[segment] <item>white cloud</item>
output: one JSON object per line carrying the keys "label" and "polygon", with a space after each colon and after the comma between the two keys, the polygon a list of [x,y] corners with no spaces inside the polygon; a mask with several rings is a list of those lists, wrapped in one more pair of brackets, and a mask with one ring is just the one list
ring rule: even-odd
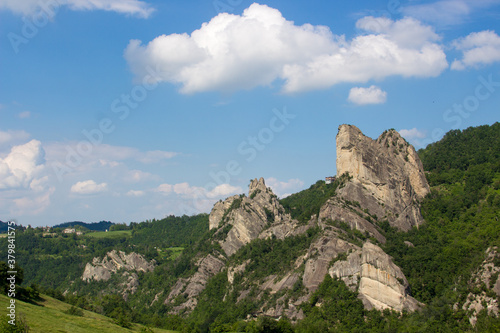
{"label": "white cloud", "polygon": [[164,195],[168,196],[168,205],[170,206],[174,205],[177,213],[190,215],[205,212],[209,212],[217,200],[226,198],[231,195],[244,192],[241,187],[237,187],[227,184],[221,184],[210,190],[203,187],[192,186],[185,182],[172,185],[173,184],[161,184],[156,188],[156,192],[162,193]]}
{"label": "white cloud", "polygon": [[381,104],[386,103],[387,93],[376,86],[373,85],[368,88],[358,87],[354,87],[350,90],[348,98],[349,101],[355,104],[361,105],[374,104]]}
{"label": "white cloud", "polygon": [[222,184],[217,186],[212,190],[207,193],[207,197],[210,198],[214,198],[225,197],[238,193],[242,193],[243,191],[241,187],[237,187],[227,184]]}
{"label": "white cloud", "polygon": [[179,84],[181,93],[193,93],[207,91],[233,91],[271,85],[276,80],[284,80],[283,92],[289,93],[326,88],[342,82],[364,82],[396,75],[406,77],[431,77],[439,75],[448,65],[442,47],[434,42],[440,39],[431,28],[412,18],[407,18],[397,21],[381,18],[366,17],[357,22],[357,27],[365,33],[347,42],[344,36],[334,35],[328,27],[307,24],[298,26],[284,18],[279,11],[264,5],[253,4],[240,15],[220,14],[191,33],[162,35],[143,46],[139,40],[131,40],[125,51],[125,57],[131,69],[139,79],[144,77],[152,67],[157,70],[157,81]]}
{"label": "white cloud", "polygon": [[418,148],[425,146],[422,140],[422,139],[426,138],[426,133],[423,131],[421,131],[416,128],[411,128],[413,129],[403,129],[399,130],[399,134],[407,140],[414,146]]}
{"label": "white cloud", "polygon": [[281,181],[273,177],[265,179],[266,185],[269,186],[278,197],[285,197],[302,189],[304,183],[302,180],[295,178],[296,179],[291,179],[285,182]]}
{"label": "white cloud", "polygon": [[17,14],[30,15],[34,15],[37,13],[42,13],[50,17],[53,17],[60,7],[65,6],[73,10],[100,10],[117,12],[121,14],[132,15],[143,18],[147,18],[155,11],[150,5],[143,1],[135,0],[4,0],[0,2],[0,9],[8,9]]}
{"label": "white cloud", "polygon": [[26,144],[15,146],[13,147],[10,152],[4,159],[0,159],[0,189],[4,189],[24,187],[28,187],[37,174],[44,168],[45,159],[44,158],[44,151],[40,141],[36,140],[32,140]]}
{"label": "white cloud", "polygon": [[30,184],[30,188],[34,191],[37,192],[41,192],[45,190],[49,182],[49,177],[47,176],[45,176],[38,179],[33,179]]}
{"label": "white cloud", "polygon": [[50,199],[56,188],[52,187],[49,190],[42,194],[34,197],[28,197],[30,196],[14,199],[13,200],[15,207],[11,210],[14,215],[37,215],[45,211],[50,205],[51,201]]}
{"label": "white cloud", "polygon": [[154,151],[148,151],[144,153],[138,154],[137,155],[137,160],[143,163],[148,164],[155,163],[159,161],[172,158],[178,155],[178,153],[172,152],[162,151],[156,150]]}
{"label": "white cloud", "polygon": [[78,182],[71,187],[71,192],[77,194],[95,194],[100,193],[106,191],[108,187],[106,183],[97,184],[95,181],[91,180],[88,180],[84,181]]}
{"label": "white cloud", "polygon": [[417,139],[421,139],[426,137],[426,135],[424,132],[420,131],[416,128],[411,128],[413,129],[401,129],[399,132],[399,134],[408,140]]}
{"label": "white cloud", "polygon": [[115,167],[119,166],[121,161],[132,160],[147,164],[159,163],[178,155],[176,152],[158,151],[148,151],[144,152],[132,147],[116,146],[105,144],[93,145],[86,141],[79,142],[57,143],[48,144],[45,148],[47,155],[47,159],[58,165],[67,166],[72,171],[78,170],[85,171],[96,166],[103,167],[101,166]]}
{"label": "white cloud", "polygon": [[463,23],[472,14],[478,10],[485,9],[492,6],[498,5],[500,2],[499,0],[442,0],[430,3],[404,6],[401,8],[404,15],[413,17],[423,21],[431,22],[439,26],[449,26]]}
{"label": "white cloud", "polygon": [[28,133],[23,130],[9,130],[7,131],[0,131],[0,147],[3,145],[13,143],[26,141],[30,136]]}
{"label": "white cloud", "polygon": [[463,38],[458,39],[453,42],[453,46],[458,50],[462,51],[463,55],[462,60],[456,60],[451,64],[451,69],[458,70],[462,70],[468,67],[476,67],[480,65],[485,65],[500,61],[500,36],[493,31],[489,30],[478,32],[474,32]]}
{"label": "white cloud", "polygon": [[224,198],[230,195],[243,192],[242,188],[233,186],[229,184],[221,184],[209,191],[203,187],[190,186],[187,182],[184,182],[173,185],[169,184],[162,184],[158,186],[157,191],[165,194],[169,194],[174,193],[179,195],[184,198],[194,199],[197,198],[206,198],[211,199],[224,197]]}
{"label": "white cloud", "polygon": [[145,195],[145,192],[140,190],[131,190],[126,193],[127,196],[136,197],[140,197]]}
{"label": "white cloud", "polygon": [[126,174],[124,178],[125,181],[130,182],[141,182],[151,180],[157,180],[160,178],[156,175],[154,175],[150,173],[139,170],[131,170],[126,173]]}

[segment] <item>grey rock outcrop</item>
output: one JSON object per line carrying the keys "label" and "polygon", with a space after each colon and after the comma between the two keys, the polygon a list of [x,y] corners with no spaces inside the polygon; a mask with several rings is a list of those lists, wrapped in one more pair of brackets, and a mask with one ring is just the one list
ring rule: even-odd
{"label": "grey rock outcrop", "polygon": [[[210,225],[210,229],[219,228],[219,233],[226,227],[230,226],[230,229],[225,238],[221,241],[221,246],[228,257],[234,254],[238,249],[247,244],[252,240],[260,237],[265,238],[274,235],[279,238],[282,239],[291,234],[295,228],[296,222],[293,221],[290,215],[285,213],[276,196],[271,189],[266,187],[264,178],[252,180],[249,188],[249,192],[248,196],[233,196],[222,202],[216,203],[209,217]],[[267,232],[261,235],[265,228]]]}
{"label": "grey rock outcrop", "polygon": [[382,310],[387,308],[398,311],[406,310],[413,311],[420,308],[423,305],[409,295],[408,291],[409,287],[407,280],[399,267],[393,263],[391,258],[379,247],[367,241],[361,249],[357,249],[349,254],[346,260],[339,260],[328,270],[331,277],[335,276],[343,280],[349,288],[354,291],[358,291],[359,296],[367,309],[376,308],[374,309]]}
{"label": "grey rock outcrop", "polygon": [[142,255],[133,252],[128,254],[122,251],[113,250],[107,253],[102,259],[95,257],[91,263],[87,263],[81,278],[86,282],[95,281],[108,281],[112,275],[120,272],[121,276],[120,279],[122,282],[116,285],[118,291],[126,301],[129,294],[133,294],[138,290],[139,284],[139,279],[136,272],[152,272],[157,263],[153,260],[148,262]]}
{"label": "grey rock outcrop", "polygon": [[88,282],[92,280],[99,281],[106,281],[110,279],[112,274],[116,273],[118,270],[123,269],[126,271],[141,271],[145,272],[152,271],[156,264],[154,260],[149,262],[141,255],[133,252],[128,254],[122,251],[113,250],[109,252],[101,259],[97,257],[93,259],[92,263],[87,263],[82,276],[82,280]]}
{"label": "grey rock outcrop", "polygon": [[368,209],[370,213],[380,219],[387,219],[391,225],[405,231],[423,223],[418,202],[430,192],[424,173],[422,164],[414,148],[409,144],[394,129],[382,133],[376,141],[366,136],[356,127],[351,125],[341,125],[336,138],[337,152],[337,175],[347,173],[354,178],[347,186],[339,191],[338,195],[344,199],[354,202],[359,202],[364,209]]}
{"label": "grey rock outcrop", "polygon": [[477,271],[473,275],[469,283],[470,288],[476,290],[476,292],[470,292],[467,296],[466,301],[461,308],[469,313],[469,322],[474,326],[477,321],[477,316],[481,310],[485,309],[490,316],[498,317],[500,311],[498,301],[498,297],[500,297],[500,279],[498,278],[500,274],[500,267],[494,264],[500,262],[500,255],[497,247],[493,247],[486,250],[486,258],[482,263]]}
{"label": "grey rock outcrop", "polygon": [[320,237],[310,246],[308,251],[304,258],[305,264],[304,273],[302,278],[304,286],[311,291],[316,290],[319,285],[323,280],[329,269],[331,261],[341,253],[357,248],[358,247],[339,238],[335,232],[329,231],[325,231],[323,235]]}
{"label": "grey rock outcrop", "polygon": [[174,307],[173,312],[178,313],[183,310],[186,309],[190,311],[194,309],[198,302],[197,296],[205,289],[206,284],[210,278],[221,271],[225,265],[224,258],[218,258],[210,254],[198,260],[197,264],[198,268],[195,274],[188,279],[182,279],[178,280],[175,286],[174,286],[164,302],[166,304],[174,302],[176,297],[180,295],[184,295],[186,301]]}

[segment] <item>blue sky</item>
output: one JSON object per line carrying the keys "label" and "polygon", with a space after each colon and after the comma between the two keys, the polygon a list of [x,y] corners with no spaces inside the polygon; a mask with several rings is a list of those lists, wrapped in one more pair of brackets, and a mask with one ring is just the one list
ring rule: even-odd
{"label": "blue sky", "polygon": [[127,222],[209,211],[215,201],[234,194],[246,193],[250,178],[263,177],[279,196],[294,193],[335,172],[335,138],[339,124],[352,123],[373,139],[387,128],[395,128],[418,149],[441,138],[445,131],[498,122],[500,99],[500,0],[382,1],[263,1],[256,3],[240,0],[167,1],[111,0],[0,0],[0,220],[16,219],[21,225],[51,225],[72,220]]}

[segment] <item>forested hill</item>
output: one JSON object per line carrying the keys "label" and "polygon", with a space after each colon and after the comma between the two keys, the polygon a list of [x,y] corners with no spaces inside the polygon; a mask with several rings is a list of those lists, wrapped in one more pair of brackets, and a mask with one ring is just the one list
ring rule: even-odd
{"label": "forested hill", "polygon": [[79,221],[74,221],[72,222],[67,222],[59,224],[54,226],[54,228],[66,228],[78,226],[83,227],[89,230],[98,231],[102,231],[109,230],[111,226],[116,224],[109,221],[103,221],[91,223],[87,223]]}
{"label": "forested hill", "polygon": [[429,145],[424,149],[420,149],[418,152],[426,171],[430,171],[437,173],[446,174],[458,170],[463,172],[473,166],[483,164],[498,165],[500,162],[500,123],[497,122],[490,126],[486,125],[475,127],[471,127],[464,130],[451,130],[439,141]]}

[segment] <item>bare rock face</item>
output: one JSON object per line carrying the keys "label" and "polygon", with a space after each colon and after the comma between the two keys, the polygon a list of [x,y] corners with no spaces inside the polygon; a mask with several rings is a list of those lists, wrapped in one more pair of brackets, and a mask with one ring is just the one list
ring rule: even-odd
{"label": "bare rock face", "polygon": [[239,198],[239,195],[235,195],[226,199],[225,201],[220,201],[216,203],[212,209],[211,213],[209,216],[209,229],[217,228],[223,217],[225,212],[227,211],[233,202],[235,200]]}
{"label": "bare rock face", "polygon": [[[469,322],[474,326],[477,321],[477,316],[481,310],[485,309],[491,317],[491,315],[498,317],[499,311],[498,297],[500,297],[500,279],[498,278],[500,274],[500,267],[494,264],[500,260],[500,255],[497,247],[493,247],[486,250],[486,258],[478,269],[473,275],[469,283],[470,287],[480,292],[473,293],[472,292],[468,294],[465,302],[462,307],[462,309],[469,312]],[[484,289],[486,286],[486,292]]]}
{"label": "bare rock face", "polygon": [[353,178],[349,185],[339,191],[338,195],[346,200],[359,202],[363,208],[367,208],[371,214],[375,214],[380,219],[387,219],[391,225],[405,231],[423,223],[418,203],[430,190],[425,177],[422,164],[414,148],[409,144],[394,130],[385,131],[376,141],[366,137],[357,127],[350,125],[340,125],[337,137],[337,175],[348,173]]}
{"label": "bare rock face", "polygon": [[164,303],[167,304],[173,302],[178,295],[184,295],[187,300],[181,304],[174,307],[173,312],[178,313],[185,309],[192,311],[196,306],[198,302],[197,298],[204,289],[209,279],[222,270],[225,265],[223,258],[218,258],[210,254],[200,259],[197,264],[198,268],[195,274],[188,279],[182,279],[178,280],[167,297]]}
{"label": "bare rock face", "polygon": [[408,283],[400,268],[394,264],[389,256],[379,247],[367,241],[361,249],[357,249],[349,254],[346,260],[339,260],[328,270],[331,277],[335,276],[342,279],[351,290],[357,290],[366,308],[369,309],[374,308],[380,310],[387,308],[399,311],[405,310],[412,311],[419,309],[421,304],[408,294]]}
{"label": "bare rock face", "polygon": [[[289,214],[285,214],[284,210],[271,189],[265,186],[264,178],[251,180],[248,197],[244,195],[231,197],[222,202],[216,203],[209,217],[210,225],[210,229],[219,228],[218,232],[220,232],[226,227],[230,226],[230,229],[225,238],[221,241],[221,246],[228,257],[234,254],[238,249],[247,244],[252,240],[260,237],[264,238],[273,235],[281,239],[291,234],[295,227],[295,222],[293,222]],[[266,233],[260,234],[266,229]]]}
{"label": "bare rock face", "polygon": [[112,274],[117,272],[118,270],[123,269],[127,271],[141,271],[145,272],[152,271],[156,264],[153,259],[150,263],[139,254],[135,253],[125,254],[125,252],[113,250],[107,253],[102,259],[95,257],[91,263],[87,263],[81,279],[87,282],[92,280],[99,281],[106,281],[110,279]]}
{"label": "bare rock face", "polygon": [[335,232],[325,231],[324,235],[319,238],[310,247],[304,259],[305,261],[306,259],[304,273],[302,278],[304,286],[311,291],[316,290],[323,280],[328,271],[331,261],[341,253],[347,252],[347,251],[358,247],[339,238]]}

